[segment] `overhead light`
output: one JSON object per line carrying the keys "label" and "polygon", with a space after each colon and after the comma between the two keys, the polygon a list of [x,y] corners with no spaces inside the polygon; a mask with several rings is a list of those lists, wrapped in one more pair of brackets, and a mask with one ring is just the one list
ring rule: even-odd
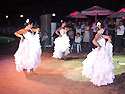
{"label": "overhead light", "polygon": [[6,18],[8,18],[8,15],[6,15]]}
{"label": "overhead light", "polygon": [[54,13],[52,13],[52,16],[56,16],[56,14]]}
{"label": "overhead light", "polygon": [[63,21],[64,20],[61,20],[61,24]]}
{"label": "overhead light", "polygon": [[22,18],[25,16],[21,15],[19,16]]}

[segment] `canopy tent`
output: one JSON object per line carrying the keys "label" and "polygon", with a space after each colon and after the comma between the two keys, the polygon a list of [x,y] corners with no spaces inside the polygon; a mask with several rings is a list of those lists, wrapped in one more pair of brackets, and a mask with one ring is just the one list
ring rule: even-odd
{"label": "canopy tent", "polygon": [[78,11],[74,11],[76,12],[70,13],[70,16],[76,15],[80,13]]}
{"label": "canopy tent", "polygon": [[82,11],[81,13],[84,15],[88,15],[95,16],[95,21],[97,19],[97,15],[108,15],[113,13],[113,11],[106,9],[98,6],[94,6],[92,7]]}
{"label": "canopy tent", "polygon": [[98,6],[94,6],[92,7],[82,11],[81,13],[84,15],[108,15],[113,13],[113,11],[106,9]]}
{"label": "canopy tent", "polygon": [[117,12],[114,13],[108,16],[108,17],[117,18],[124,17],[125,19],[125,8],[123,8]]}
{"label": "canopy tent", "polygon": [[69,15],[65,17],[74,18],[89,18],[87,16],[83,15],[80,13],[76,15],[71,15],[73,16]]}
{"label": "canopy tent", "polygon": [[67,16],[65,17],[72,18],[76,18],[76,22],[77,20],[77,18],[88,18],[88,17],[84,15],[77,11],[75,12],[74,12]]}

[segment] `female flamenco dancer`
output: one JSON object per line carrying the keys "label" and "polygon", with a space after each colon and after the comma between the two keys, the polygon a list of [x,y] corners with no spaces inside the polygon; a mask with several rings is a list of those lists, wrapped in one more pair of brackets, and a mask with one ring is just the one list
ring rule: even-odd
{"label": "female flamenco dancer", "polygon": [[[104,31],[104,30],[105,29],[101,28],[101,24],[99,21],[97,24],[97,33],[94,38],[93,40],[93,44],[97,46],[97,48],[96,48],[88,54],[86,59],[82,62],[83,66],[82,75],[87,77],[90,81],[91,82],[96,85],[98,86],[105,85],[113,83],[113,79],[115,78],[113,71],[114,68],[112,54],[112,46],[110,36],[104,35],[102,35]],[[106,42],[105,38],[109,40]]]}
{"label": "female flamenco dancer", "polygon": [[62,26],[56,30],[56,33],[59,37],[56,38],[54,42],[55,46],[54,48],[54,52],[52,57],[55,58],[66,60],[65,56],[69,54],[70,53],[69,50],[70,45],[69,42],[70,41],[69,38],[66,33],[66,32],[70,29],[66,27],[66,22],[65,22],[61,24],[63,25]]}
{"label": "female flamenco dancer", "polygon": [[[19,29],[21,30],[17,31],[14,33],[16,36],[21,38],[20,41],[18,49],[14,55],[15,58],[16,70],[19,72],[25,71],[23,72],[27,75],[26,76],[30,74],[30,73],[34,73],[34,71],[40,63],[41,61],[41,49],[39,37],[38,31],[39,33],[39,28],[32,29],[33,25],[33,23],[29,22],[29,20],[28,18],[25,24],[25,28],[23,29]],[[35,31],[35,35],[34,33]]]}

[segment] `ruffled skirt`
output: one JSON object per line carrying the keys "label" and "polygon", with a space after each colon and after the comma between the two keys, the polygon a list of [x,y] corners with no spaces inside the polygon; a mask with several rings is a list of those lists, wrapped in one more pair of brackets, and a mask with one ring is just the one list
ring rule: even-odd
{"label": "ruffled skirt", "polygon": [[94,84],[98,86],[105,85],[112,83],[113,83],[113,79],[115,78],[114,75],[113,70],[114,68],[112,54],[112,44],[107,42],[106,45],[106,49],[97,50],[98,48],[95,49],[87,55],[87,57],[83,62],[82,61],[83,65],[82,75],[87,77],[87,78],[91,79],[90,81]]}
{"label": "ruffled skirt", "polygon": [[70,46],[69,41],[70,41],[68,36],[65,34],[61,37],[59,37],[55,39],[54,44],[55,44],[54,48],[54,52],[52,57],[57,58],[61,58],[62,56],[63,51],[65,54],[64,53],[65,56],[69,54],[70,53],[69,48]]}
{"label": "ruffled skirt", "polygon": [[39,35],[34,35],[32,38],[28,39],[24,39],[24,41],[22,42],[20,42],[19,47],[15,54],[14,53],[16,68],[16,70],[19,72],[23,71],[23,69],[27,69],[27,72],[30,72],[31,69],[35,70],[40,63],[41,61],[41,53],[42,53],[40,44]]}

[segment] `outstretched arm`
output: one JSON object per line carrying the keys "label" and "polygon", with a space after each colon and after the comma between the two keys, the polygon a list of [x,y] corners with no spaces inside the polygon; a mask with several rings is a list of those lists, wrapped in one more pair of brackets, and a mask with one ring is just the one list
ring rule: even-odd
{"label": "outstretched arm", "polygon": [[108,41],[110,44],[111,40],[111,37],[107,35],[103,35],[104,38],[109,40]]}

